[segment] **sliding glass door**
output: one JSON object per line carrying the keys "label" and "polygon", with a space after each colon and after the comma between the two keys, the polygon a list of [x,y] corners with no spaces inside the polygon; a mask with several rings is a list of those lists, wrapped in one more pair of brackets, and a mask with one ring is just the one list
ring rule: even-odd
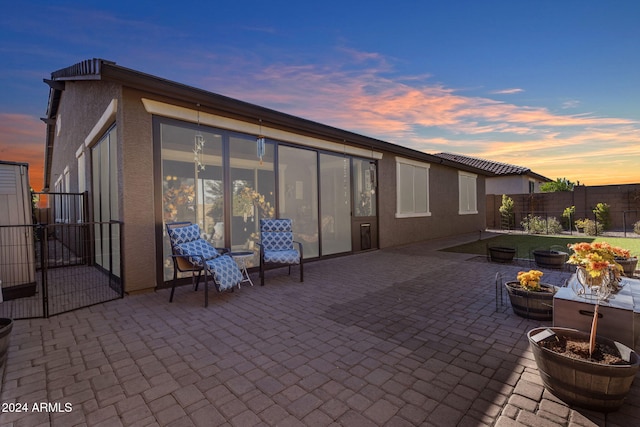
{"label": "sliding glass door", "polygon": [[305,258],[315,257],[319,256],[318,229],[318,193],[317,170],[317,152],[310,150],[286,146],[279,146],[278,153],[279,188],[279,217],[292,219],[293,223],[294,239],[302,243]]}
{"label": "sliding glass door", "polygon": [[[163,222],[171,222],[188,221],[199,225],[205,237],[218,246],[224,246],[224,195],[222,134],[210,128],[170,123],[160,123],[160,130],[162,165],[162,200]],[[172,277],[172,264],[170,260],[171,250],[167,239],[165,239],[164,249],[165,281]]]}
{"label": "sliding glass door", "polygon": [[346,156],[326,154],[320,154],[320,178],[321,200],[321,247],[322,256],[351,251],[351,201],[350,159]]}
{"label": "sliding glass door", "polygon": [[93,197],[93,215],[94,221],[104,223],[95,225],[94,229],[95,237],[94,250],[96,263],[100,266],[120,278],[120,250],[119,246],[120,238],[120,227],[110,227],[108,221],[119,221],[119,197],[117,167],[117,133],[115,125],[91,148]]}
{"label": "sliding glass door", "polygon": [[232,251],[256,251],[253,260],[245,260],[248,267],[260,264],[256,244],[259,239],[259,219],[264,218],[270,218],[275,217],[275,183],[274,160],[274,144],[268,141],[265,144],[265,151],[261,159],[257,155],[256,138],[252,136],[239,134],[230,134],[229,140],[230,176],[231,186],[230,190],[232,199],[230,231],[230,240]]}
{"label": "sliding glass door", "polygon": [[253,251],[254,256],[247,266],[258,266],[259,219],[268,217],[289,218],[293,221],[294,238],[303,244],[305,259],[369,249],[377,247],[376,178],[376,165],[373,161],[307,147],[297,146],[266,139],[264,146],[257,144],[257,136],[162,118],[157,118],[155,127],[161,170],[158,174],[163,228],[163,257],[164,281],[171,280],[173,273],[168,239],[164,234],[164,222],[187,221],[198,224],[201,228],[203,237],[217,247],[230,248],[234,251]]}

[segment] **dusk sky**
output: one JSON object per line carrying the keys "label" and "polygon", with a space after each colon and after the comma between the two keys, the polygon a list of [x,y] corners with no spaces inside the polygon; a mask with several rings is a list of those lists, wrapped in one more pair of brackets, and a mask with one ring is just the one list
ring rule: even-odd
{"label": "dusk sky", "polygon": [[49,87],[41,81],[54,71],[91,58],[103,58],[129,68],[429,153],[451,152],[524,166],[552,179],[563,177],[589,185],[640,183],[640,4],[637,0],[437,1],[400,0],[392,1],[209,1],[40,1],[3,1],[0,19],[0,160],[29,162],[32,188],[41,190],[46,126],[39,120],[46,114]]}

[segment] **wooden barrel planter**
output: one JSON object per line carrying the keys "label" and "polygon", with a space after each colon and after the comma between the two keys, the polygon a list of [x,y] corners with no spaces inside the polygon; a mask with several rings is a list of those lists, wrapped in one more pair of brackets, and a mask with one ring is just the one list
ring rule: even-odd
{"label": "wooden barrel planter", "polygon": [[619,351],[621,358],[627,363],[614,365],[607,365],[587,360],[566,356],[543,347],[538,341],[536,335],[550,329],[559,337],[589,341],[589,333],[567,328],[542,328],[531,329],[527,335],[544,387],[567,404],[602,412],[610,412],[619,409],[622,405],[630,389],[640,364],[640,358],[632,349],[618,342],[602,337],[597,337],[597,344],[607,345]]}
{"label": "wooden barrel planter", "polygon": [[4,364],[7,356],[9,344],[9,340],[10,334],[12,330],[13,324],[13,320],[8,318],[0,318],[0,369]]}
{"label": "wooden barrel planter", "polygon": [[553,299],[556,289],[554,286],[546,284],[539,284],[545,290],[538,292],[529,291],[522,289],[518,281],[511,281],[504,283],[508,293],[512,308],[515,314],[522,317],[537,320],[553,320]]}
{"label": "wooden barrel planter", "polygon": [[564,252],[552,250],[534,250],[533,253],[536,265],[542,268],[560,269],[564,268],[564,266],[568,258],[568,254]]}
{"label": "wooden barrel planter", "polygon": [[616,262],[622,266],[624,271],[624,275],[628,277],[633,277],[637,266],[638,260],[635,256],[634,258],[622,259],[615,258],[615,262]]}
{"label": "wooden barrel planter", "polygon": [[513,261],[516,252],[516,248],[503,247],[493,246],[488,248],[490,259],[493,262],[508,263]]}

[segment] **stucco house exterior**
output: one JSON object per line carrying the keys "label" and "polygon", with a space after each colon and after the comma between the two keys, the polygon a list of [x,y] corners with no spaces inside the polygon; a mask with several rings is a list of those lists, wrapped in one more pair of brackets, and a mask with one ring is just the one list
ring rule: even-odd
{"label": "stucco house exterior", "polygon": [[458,154],[448,153],[438,153],[434,155],[448,160],[457,162],[483,170],[489,175],[486,178],[486,195],[495,194],[499,195],[506,194],[524,194],[539,193],[541,184],[552,181],[551,179],[533,172],[528,168],[520,166],[467,156]]}
{"label": "stucco house exterior", "polygon": [[164,285],[173,275],[164,223],[185,220],[197,223],[212,243],[237,250],[252,250],[257,239],[259,218],[269,216],[293,219],[295,238],[303,242],[305,260],[345,255],[485,229],[485,170],[343,130],[133,70],[102,59],[90,59],[52,73],[45,81],[50,88],[46,119],[45,191],[87,192],[89,221],[118,221],[122,223],[122,250],[117,261],[127,293],[145,292]]}

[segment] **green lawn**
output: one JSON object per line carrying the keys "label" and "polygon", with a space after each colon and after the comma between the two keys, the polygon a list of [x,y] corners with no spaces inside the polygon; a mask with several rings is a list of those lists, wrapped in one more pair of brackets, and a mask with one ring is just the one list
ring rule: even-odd
{"label": "green lawn", "polygon": [[541,235],[515,234],[504,234],[495,237],[445,249],[444,251],[461,253],[465,253],[483,255],[487,255],[487,247],[494,246],[512,247],[517,249],[517,257],[532,259],[532,251],[536,249],[553,249],[558,250],[567,249],[567,245],[572,243],[583,242],[605,241],[614,246],[618,246],[630,250],[633,256],[640,256],[640,239],[636,238],[630,238],[577,236]]}

